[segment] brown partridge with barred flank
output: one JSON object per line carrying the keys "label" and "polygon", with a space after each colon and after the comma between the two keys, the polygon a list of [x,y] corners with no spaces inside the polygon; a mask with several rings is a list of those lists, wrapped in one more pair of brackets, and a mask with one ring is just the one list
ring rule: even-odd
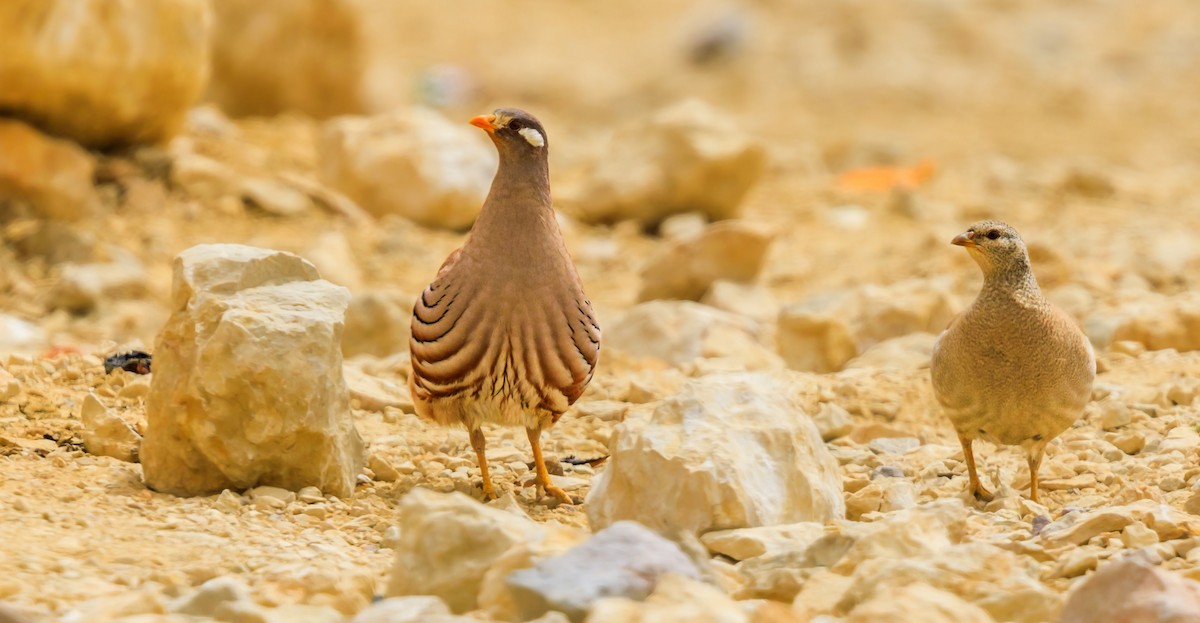
{"label": "brown partridge with barred flank", "polygon": [[1092,346],[1075,321],[1044,299],[1033,274],[1025,245],[1014,228],[997,221],[984,221],[974,225],[951,242],[965,247],[984,273],[984,284],[975,302],[949,325],[934,347],[931,371],[935,395],[957,431],[969,473],[970,489],[978,498],[989,500],[993,497],[979,481],[971,443],[977,438],[1025,448],[1030,473],[1031,499],[1039,502],[1037,473],[1047,444],[1077,421],[1090,398],[1096,368]]}
{"label": "brown partridge with barred flank", "polygon": [[499,167],[486,201],[463,247],[453,252],[415,303],[412,324],[410,389],[417,414],[443,425],[464,425],[479,460],[485,498],[496,497],[489,477],[482,423],[525,426],[534,456],[537,485],[555,498],[570,503],[568,495],[550,482],[540,447],[541,432],[552,425],[580,396],[591,379],[599,354],[601,333],[563,240],[551,203],[545,130],[535,117],[517,109],[498,109],[494,115],[474,117],[470,122],[487,132],[499,152]]}

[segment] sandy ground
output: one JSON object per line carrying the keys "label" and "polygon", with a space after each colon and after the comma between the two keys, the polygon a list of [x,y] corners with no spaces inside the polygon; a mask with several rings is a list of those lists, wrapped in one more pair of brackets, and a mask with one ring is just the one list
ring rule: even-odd
{"label": "sandy ground", "polygon": [[[744,47],[721,62],[702,67],[686,62],[687,43],[722,7],[687,8],[687,3],[573,3],[552,9],[523,0],[502,11],[432,9],[397,26],[406,63],[454,62],[468,69],[478,82],[476,93],[445,112],[462,119],[504,104],[526,107],[541,115],[555,141],[552,179],[570,181],[574,165],[598,148],[612,127],[689,94],[698,95],[727,111],[729,122],[761,138],[770,155],[770,169],[746,201],[742,216],[778,231],[762,281],[783,304],[834,289],[945,275],[965,303],[981,284],[977,267],[948,240],[975,220],[993,216],[1014,223],[1035,250],[1035,267],[1049,295],[1094,331],[1102,367],[1097,383],[1137,412],[1122,431],[1104,431],[1095,407],[1051,448],[1043,474],[1048,514],[1149,497],[1182,509],[1199,475],[1194,449],[1081,459],[1089,443],[1123,433],[1143,434],[1152,448],[1177,428],[1195,430],[1200,403],[1176,404],[1167,394],[1173,384],[1200,377],[1200,356],[1166,350],[1132,355],[1107,349],[1106,320],[1196,288],[1200,273],[1200,127],[1194,77],[1200,68],[1196,9],[1183,1],[1142,10],[1115,1],[1084,8],[1068,3],[974,3],[965,8],[927,2],[907,12],[886,2],[816,3],[754,2],[736,9],[750,24]],[[418,293],[462,234],[426,230],[396,217],[358,226],[320,210],[294,218],[272,217],[248,207],[204,204],[170,187],[155,166],[161,150],[96,155],[102,165],[126,167],[131,173],[102,187],[106,210],[86,230],[135,254],[149,270],[144,295],[106,302],[84,317],[49,309],[46,295],[57,279],[55,266],[19,251],[11,226],[0,254],[0,309],[45,328],[49,339],[0,361],[21,387],[0,410],[0,599],[47,613],[61,613],[88,599],[146,586],[173,596],[221,574],[243,576],[260,602],[327,604],[351,614],[381,591],[392,556],[387,535],[397,500],[415,486],[477,493],[478,470],[464,432],[435,428],[397,410],[353,412],[369,448],[401,469],[399,481],[361,483],[352,498],[279,509],[226,506],[218,496],[182,499],[149,491],[141,484],[140,466],[83,452],[78,407],[90,391],[130,422],[144,422],[144,379],[102,373],[101,356],[128,346],[150,347],[165,317],[172,256],[197,242],[236,242],[306,253],[321,232],[340,230],[351,244],[363,287]],[[877,370],[828,375],[829,388],[854,387],[846,405],[858,428],[885,425],[922,440],[927,451],[898,459],[902,467],[919,473],[933,459],[962,474],[953,433],[934,408],[926,370]],[[601,228],[568,221],[567,239],[603,327],[635,302],[639,266],[660,240],[627,224]],[[314,175],[316,120],[285,116],[239,121],[234,138],[187,130],[194,149],[248,173],[269,169]],[[545,437],[552,457],[602,455],[634,378],[667,378],[665,366],[607,352],[581,405]],[[489,428],[497,484],[535,518],[587,526],[582,506],[547,507],[522,485],[529,458],[522,431]],[[938,173],[909,200],[837,189],[836,174],[855,165],[912,162],[933,158]],[[1021,483],[1025,465],[1017,451],[982,448],[987,473]],[[963,477],[920,484],[921,500],[962,495]],[[847,483],[862,481],[864,467],[851,460],[841,466]],[[1197,561],[1181,557],[1166,563],[1200,578]],[[848,205],[866,215],[860,228],[845,224]],[[453,45],[442,33],[453,28],[473,45]],[[566,475],[590,479],[594,469],[564,466]],[[1047,577],[1048,586],[1066,591],[1070,579]],[[1163,485],[1174,474],[1183,486]]]}

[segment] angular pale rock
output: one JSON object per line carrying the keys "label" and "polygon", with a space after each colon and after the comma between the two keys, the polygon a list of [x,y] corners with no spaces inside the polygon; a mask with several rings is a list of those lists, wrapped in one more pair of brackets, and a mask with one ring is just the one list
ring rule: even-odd
{"label": "angular pale rock", "polygon": [[418,595],[432,595],[442,598],[453,612],[460,613],[475,609],[482,582],[489,569],[507,550],[523,542],[539,538],[543,529],[527,517],[483,505],[460,493],[441,494],[422,489],[415,489],[402,498],[398,507],[400,537],[394,548],[396,556],[385,595],[391,597]]}
{"label": "angular pale rock", "polygon": [[1127,507],[1110,507],[1087,512],[1073,512],[1045,526],[1039,535],[1046,546],[1054,548],[1066,545],[1079,545],[1104,532],[1117,532],[1136,521],[1133,511]]}
{"label": "angular pale rock", "polygon": [[828,402],[821,404],[818,412],[813,418],[823,440],[827,442],[850,434],[854,428],[853,419],[847,411],[836,403]]}
{"label": "angular pale rock", "polygon": [[517,599],[509,585],[508,578],[515,571],[530,568],[541,561],[561,555],[585,541],[589,535],[584,530],[552,523],[543,523],[543,533],[536,538],[522,542],[510,548],[493,562],[484,576],[479,593],[478,608],[488,613],[492,619],[499,621],[514,621],[520,619]]}
{"label": "angular pale rock", "polygon": [[179,598],[171,604],[170,611],[174,613],[202,617],[212,617],[224,606],[230,603],[248,603],[252,602],[249,589],[240,579],[230,576],[224,576],[211,579],[205,582],[193,592]]}
{"label": "angular pale rock", "polygon": [[751,623],[747,611],[720,590],[710,585],[677,574],[668,574],[661,579],[653,593],[642,602],[622,597],[612,597],[599,600],[594,604],[584,623],[677,623],[685,621],[689,623]]}
{"label": "angular pale rock", "polygon": [[239,245],[198,245],[176,257],[171,302],[172,313],[155,344],[155,372],[147,402],[147,432],[141,455],[146,483],[154,489],[182,495],[197,495],[269,484],[296,490],[309,485],[341,497],[349,497],[364,460],[363,444],[351,418],[340,349],[343,314],[350,297],[345,289],[320,280],[313,265],[292,254]]}
{"label": "angular pale rock", "polygon": [[1035,561],[986,543],[962,543],[922,557],[867,559],[854,569],[852,583],[838,604],[837,612],[847,613],[889,591],[914,584],[924,584],[955,594],[985,611],[996,620],[1017,623],[1037,623],[1051,620],[1061,605],[1061,598],[1038,580],[1039,570]]}
{"label": "angular pale rock", "polygon": [[[608,466],[594,482],[585,504],[592,527],[598,529],[623,519],[636,520],[655,530],[683,530],[695,532],[842,518],[845,512],[839,469],[807,413],[805,400],[813,389],[811,380],[799,375],[783,373],[729,373],[706,376],[688,382],[677,395],[660,402],[651,415],[631,416],[615,429]],[[674,494],[666,497],[657,483],[671,483]]]}
{"label": "angular pale rock", "polygon": [[604,346],[637,357],[654,357],[680,368],[703,358],[729,358],[743,363],[747,369],[756,370],[777,369],[782,365],[778,357],[759,342],[757,336],[758,327],[753,320],[689,301],[652,301],[634,306],[607,326]]}
{"label": "angular pale rock", "polygon": [[700,571],[692,560],[676,545],[635,522],[621,521],[595,534],[591,539],[559,556],[541,561],[532,568],[518,571],[508,576],[507,581],[522,621],[537,617],[551,611],[563,612],[574,623],[582,622],[593,603],[604,597],[622,597],[641,601],[653,591],[659,579],[668,572],[700,580]]}
{"label": "angular pale rock", "polygon": [[919,583],[882,591],[869,601],[858,606],[844,619],[845,623],[910,623],[918,621],[925,623],[993,623],[992,617],[985,611],[951,593],[931,587],[925,584]]}
{"label": "angular pale rock", "polygon": [[449,608],[440,598],[433,596],[408,596],[387,598],[373,604],[356,615],[349,623],[424,623],[433,617],[452,616]]}
{"label": "angular pale rock", "polygon": [[710,225],[697,235],[666,242],[643,266],[640,273],[641,287],[637,297],[639,302],[660,299],[677,299],[698,301],[718,279],[746,283],[755,281],[763,266],[773,235],[763,227],[740,221],[726,221]]}
{"label": "angular pale rock", "polygon": [[760,598],[780,601],[792,601],[823,568],[830,568],[840,573],[849,574],[865,560],[928,556],[949,547],[961,540],[966,518],[966,509],[958,499],[927,504],[901,513],[894,513],[874,523],[841,522],[829,527],[812,524],[818,528],[795,534],[795,540],[776,540],[772,547],[760,555],[743,560],[736,568],[744,583],[734,595],[740,599]]}
{"label": "angular pale rock", "polygon": [[1103,565],[1093,575],[1082,582],[1071,594],[1062,610],[1061,623],[1193,623],[1200,620],[1200,583],[1154,567],[1133,557],[1116,560]]}
{"label": "angular pale rock", "polygon": [[825,529],[823,523],[810,522],[716,531],[705,533],[699,538],[712,554],[719,554],[740,561],[787,549],[804,548],[825,534]]}
{"label": "angular pale rock", "polygon": [[372,118],[344,117],[327,121],[318,140],[318,172],[321,180],[342,192],[376,217],[395,213],[430,228],[466,229],[473,223],[487,194],[496,169],[496,153],[465,123],[453,123],[431,109],[411,108]]}
{"label": "angular pale rock", "polygon": [[383,411],[389,407],[397,408],[407,413],[415,413],[411,397],[407,388],[400,384],[368,374],[355,361],[344,366],[345,380],[352,400],[357,408],[374,411]]}
{"label": "angular pale rock", "polygon": [[778,352],[788,367],[795,370],[823,373],[838,371],[858,353],[853,330],[845,319],[829,313],[813,311],[803,306],[790,305],[783,308],[778,315],[776,338]]}
{"label": "angular pale rock", "polygon": [[85,449],[89,454],[112,457],[125,462],[137,462],[142,437],[122,419],[108,410],[94,394],[89,393],[84,399],[80,409],[80,418],[82,426],[81,434]]}
{"label": "angular pale rock", "polygon": [[50,132],[95,147],[161,141],[170,137],[182,126],[189,108],[199,96],[207,80],[211,7],[207,0],[149,0],[132,3],[113,3],[100,0],[10,0],[0,4],[0,84],[0,109],[32,122]]}
{"label": "angular pale rock", "polygon": [[1141,343],[1149,350],[1159,350],[1171,348],[1181,351],[1200,350],[1200,294],[1193,292],[1186,292],[1149,304],[1143,305],[1129,314],[1118,326],[1113,336],[1113,341],[1133,341]]}
{"label": "angular pale rock", "polygon": [[947,549],[962,541],[966,527],[967,509],[960,499],[943,499],[893,513],[879,521],[866,524],[842,523],[842,528],[851,538],[852,545],[835,561],[828,562],[833,571],[848,574],[866,561],[888,559],[920,559]]}
{"label": "angular pale rock", "polygon": [[[757,141],[737,129],[730,115],[716,110],[699,100],[688,100],[658,111],[651,118],[637,121],[618,130],[605,150],[581,172],[582,182],[576,187],[566,189],[564,204],[582,220],[589,222],[613,222],[629,219],[656,224],[672,214],[698,211],[704,213],[711,221],[737,217],[743,199],[760,177],[765,167],[765,151]],[[619,152],[621,157],[610,157]]]}
{"label": "angular pale rock", "polygon": [[407,351],[410,334],[411,314],[416,296],[392,290],[365,290],[354,295],[346,313],[346,326],[343,335],[342,349],[345,356],[368,355],[383,357],[399,352]]}
{"label": "angular pale rock", "polygon": [[[42,216],[67,221],[78,220],[96,211],[101,203],[93,185],[94,161],[88,153],[71,142],[52,138],[19,121],[0,119],[0,200],[16,200],[27,202]],[[0,22],[3,22],[3,13],[22,2],[0,5]],[[4,48],[3,35],[0,35],[0,49]],[[0,34],[4,27],[0,24]]]}

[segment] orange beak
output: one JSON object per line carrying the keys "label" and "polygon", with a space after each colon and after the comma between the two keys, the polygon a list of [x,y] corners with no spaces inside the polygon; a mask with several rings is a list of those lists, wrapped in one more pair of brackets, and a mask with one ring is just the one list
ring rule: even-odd
{"label": "orange beak", "polygon": [[469,123],[484,130],[490,134],[494,134],[496,130],[494,125],[495,115],[481,115],[472,118]]}
{"label": "orange beak", "polygon": [[969,231],[960,234],[952,239],[951,243],[955,245],[966,247],[974,247],[978,245],[972,240],[975,232]]}

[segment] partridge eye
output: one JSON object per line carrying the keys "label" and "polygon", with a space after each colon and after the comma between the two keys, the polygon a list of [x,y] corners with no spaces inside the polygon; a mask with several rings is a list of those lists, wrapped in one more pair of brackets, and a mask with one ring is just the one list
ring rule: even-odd
{"label": "partridge eye", "polygon": [[986,233],[987,238],[991,240],[997,240],[1000,236],[1000,232],[997,230],[991,230]]}

